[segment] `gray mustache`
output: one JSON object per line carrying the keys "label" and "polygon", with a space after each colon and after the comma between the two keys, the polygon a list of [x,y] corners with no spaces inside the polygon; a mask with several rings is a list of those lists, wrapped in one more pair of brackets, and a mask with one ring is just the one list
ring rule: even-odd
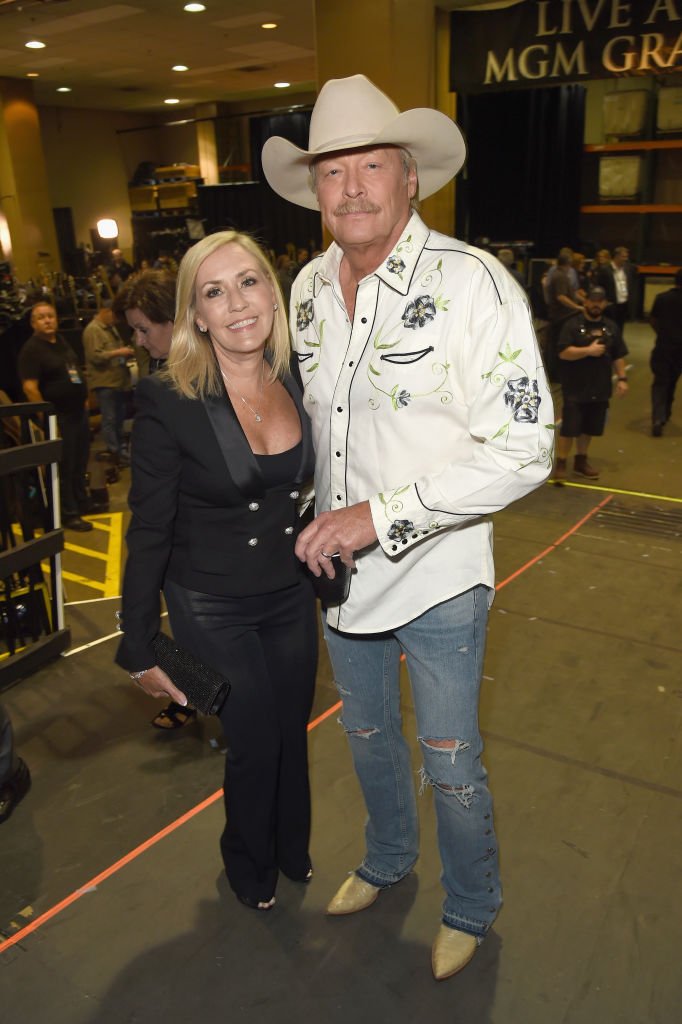
{"label": "gray mustache", "polygon": [[356,213],[380,213],[380,208],[374,204],[368,201],[359,201],[357,202],[345,202],[336,207],[334,214],[337,216],[341,216]]}

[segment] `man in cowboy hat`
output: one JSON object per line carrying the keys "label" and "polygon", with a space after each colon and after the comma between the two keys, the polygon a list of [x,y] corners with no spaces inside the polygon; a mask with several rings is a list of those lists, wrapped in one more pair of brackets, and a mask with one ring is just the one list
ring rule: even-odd
{"label": "man in cowboy hat", "polygon": [[324,84],[312,114],[308,151],[275,136],[264,144],[263,167],[270,186],[283,197],[320,213],[335,242],[301,271],[292,289],[291,325],[316,442],[316,518],[300,535],[296,552],[315,574],[333,575],[330,558],[337,552],[354,569],[347,601],[326,611],[325,633],[343,706],[343,721],[368,809],[366,856],[328,905],[329,915],[353,913],[371,905],[381,891],[408,875],[418,856],[418,824],[409,748],[402,734],[399,701],[399,661],[403,652],[409,670],[422,757],[422,788],[433,787],[445,892],[442,921],[431,955],[435,978],[450,977],[469,961],[496,917],[501,902],[496,841],[477,717],[488,608],[494,588],[490,514],[537,487],[550,474],[552,406],[525,298],[494,256],[427,229],[414,208],[418,192],[427,197],[448,182],[464,162],[465,146],[458,128],[447,116],[429,108],[402,112],[362,74]]}

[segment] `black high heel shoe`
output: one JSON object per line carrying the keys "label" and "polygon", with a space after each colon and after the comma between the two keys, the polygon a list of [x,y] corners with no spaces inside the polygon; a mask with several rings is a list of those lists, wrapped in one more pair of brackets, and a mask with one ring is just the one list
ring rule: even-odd
{"label": "black high heel shoe", "polygon": [[259,901],[250,896],[237,894],[237,899],[248,908],[261,911],[270,911],[274,906],[277,898],[273,895],[269,901]]}
{"label": "black high heel shoe", "polygon": [[285,876],[290,880],[297,883],[309,884],[313,877],[314,873],[313,866],[308,858],[307,866],[303,873],[290,873],[285,869],[280,867],[280,869]]}

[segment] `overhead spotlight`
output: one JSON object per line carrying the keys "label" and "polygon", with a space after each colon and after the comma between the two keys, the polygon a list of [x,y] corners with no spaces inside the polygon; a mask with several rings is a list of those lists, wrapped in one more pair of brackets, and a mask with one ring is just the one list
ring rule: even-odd
{"label": "overhead spotlight", "polygon": [[39,77],[39,73],[35,72],[28,72],[25,77],[34,78],[35,78]]}
{"label": "overhead spotlight", "polygon": [[199,3],[189,3],[184,5],[184,10],[191,13],[202,12],[206,10],[206,5]]}
{"label": "overhead spotlight", "polygon": [[62,86],[64,87],[58,87],[56,91],[62,93],[68,93],[72,91],[70,87]]}
{"label": "overhead spotlight", "polygon": [[41,49],[46,47],[46,44],[44,42],[37,40],[31,40],[25,43],[25,48],[36,49]]}
{"label": "overhead spotlight", "polygon": [[188,66],[181,64],[177,64],[172,67],[172,70],[176,72],[184,72],[189,70]]}
{"label": "overhead spotlight", "polygon": [[170,105],[174,105],[179,103],[181,101],[177,98],[166,98],[164,101],[165,104]]}
{"label": "overhead spotlight", "polygon": [[277,23],[271,22],[261,23],[261,28],[265,30],[268,30],[275,29],[278,27]]}
{"label": "overhead spotlight", "polygon": [[99,237],[103,239],[113,239],[118,237],[118,229],[117,220],[110,218],[103,218],[98,221],[96,226]]}
{"label": "overhead spotlight", "polygon": [[290,82],[277,82],[273,84],[275,88],[282,88],[280,89],[286,88],[290,86]]}

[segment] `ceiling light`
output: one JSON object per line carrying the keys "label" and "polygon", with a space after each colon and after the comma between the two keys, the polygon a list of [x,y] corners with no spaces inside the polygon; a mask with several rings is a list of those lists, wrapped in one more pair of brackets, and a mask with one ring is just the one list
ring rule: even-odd
{"label": "ceiling light", "polygon": [[189,3],[184,5],[184,10],[191,13],[202,12],[206,10],[205,5],[200,3]]}
{"label": "ceiling light", "polygon": [[28,72],[25,77],[34,78],[35,78],[39,77],[39,73],[35,72]]}
{"label": "ceiling light", "polygon": [[286,88],[290,86],[290,82],[277,82],[273,84],[275,88]]}
{"label": "ceiling light", "polygon": [[118,226],[116,220],[109,218],[103,218],[98,221],[96,226],[99,237],[103,239],[113,239],[118,237]]}
{"label": "ceiling light", "polygon": [[38,40],[31,40],[25,43],[25,47],[32,49],[40,49],[45,48],[46,44]]}
{"label": "ceiling light", "polygon": [[188,66],[181,64],[177,64],[172,67],[172,70],[176,72],[182,72],[187,71],[189,70]]}
{"label": "ceiling light", "polygon": [[68,93],[72,91],[70,87],[63,86],[65,87],[58,87],[56,91],[60,92],[61,93]]}
{"label": "ceiling light", "polygon": [[274,29],[278,27],[277,23],[272,22],[268,22],[266,23],[262,23],[261,26],[262,29],[267,30]]}
{"label": "ceiling light", "polygon": [[181,101],[177,98],[166,98],[164,101],[165,104],[170,105],[178,104]]}

